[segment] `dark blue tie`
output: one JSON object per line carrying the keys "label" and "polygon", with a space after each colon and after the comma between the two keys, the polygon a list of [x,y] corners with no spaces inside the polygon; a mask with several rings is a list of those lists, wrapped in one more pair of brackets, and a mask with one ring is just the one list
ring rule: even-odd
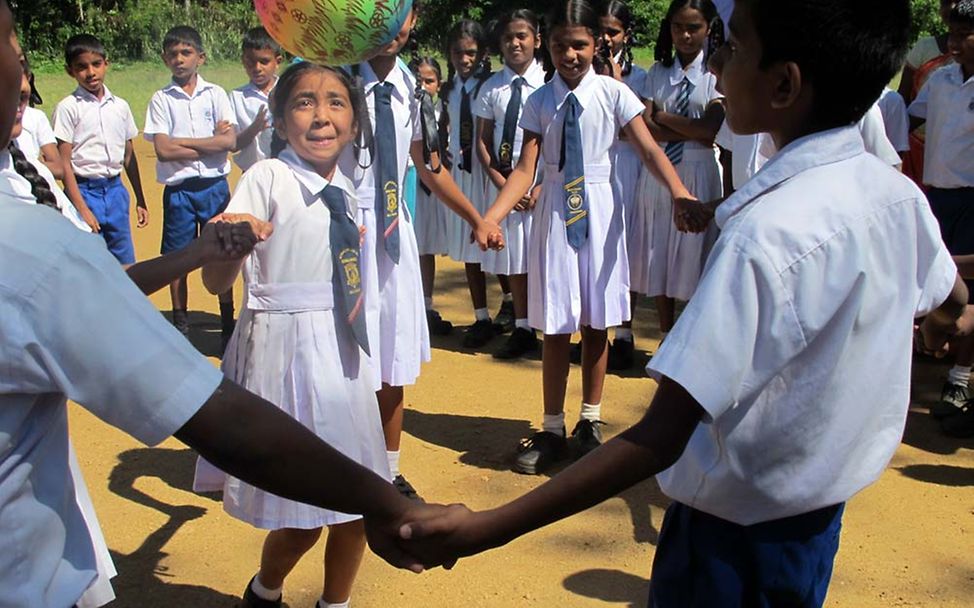
{"label": "dark blue tie", "polygon": [[506,177],[512,171],[513,155],[513,148],[521,105],[522,93],[522,87],[525,82],[523,77],[518,76],[511,82],[511,96],[506,109],[505,114],[500,147],[498,151],[498,163],[500,172]]}
{"label": "dark blue tie", "polygon": [[348,216],[345,196],[342,190],[330,185],[324,188],[321,195],[330,213],[330,225],[329,236],[334,268],[332,273],[337,281],[335,287],[337,308],[350,326],[356,340],[366,354],[370,354],[365,316],[363,312],[363,295],[360,270],[360,235],[357,224]]}
{"label": "dark blue tie", "polygon": [[399,180],[397,165],[396,125],[391,106],[391,97],[394,86],[387,82],[375,86],[373,90],[375,98],[375,136],[377,160],[377,170],[375,187],[377,226],[381,227],[385,250],[394,263],[398,264],[400,256],[400,246],[398,229],[399,217]]}
{"label": "dark blue tie", "polygon": [[462,89],[460,108],[460,126],[459,141],[461,156],[461,160],[460,169],[468,173],[472,172],[473,138],[474,126],[471,105],[470,95],[464,86]]}
{"label": "dark blue tie", "polygon": [[565,220],[568,244],[577,251],[585,244],[588,234],[588,205],[585,197],[584,176],[584,164],[579,117],[581,107],[573,93],[569,93],[564,103],[565,111],[563,127],[561,168],[564,176],[565,202]]}
{"label": "dark blue tie", "polygon": [[[694,87],[688,78],[684,77],[675,102],[673,113],[682,116],[688,116],[689,100]],[[682,161],[685,141],[667,142],[664,152],[674,166]]]}

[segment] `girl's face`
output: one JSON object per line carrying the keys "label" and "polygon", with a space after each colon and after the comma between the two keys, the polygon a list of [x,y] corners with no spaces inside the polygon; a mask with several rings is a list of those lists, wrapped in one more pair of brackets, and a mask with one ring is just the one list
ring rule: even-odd
{"label": "girl's face", "polygon": [[23,71],[17,52],[19,48],[14,35],[12,14],[6,1],[0,0],[0,148],[6,148],[11,138],[11,133],[18,111]]}
{"label": "girl's face", "polygon": [[955,61],[962,66],[967,76],[974,74],[974,29],[970,25],[958,22],[950,22],[948,25],[948,48],[950,53]]}
{"label": "girl's face", "polygon": [[583,26],[561,26],[553,29],[550,36],[550,53],[552,61],[561,77],[570,88],[574,88],[582,79],[591,66],[596,48],[596,41],[591,30]]}
{"label": "girl's face", "polygon": [[469,37],[462,37],[452,43],[450,47],[450,60],[454,69],[461,79],[465,79],[472,75],[477,65],[481,58],[480,50],[476,41]]}
{"label": "girl's face", "polygon": [[417,74],[422,88],[431,96],[435,96],[439,91],[441,83],[436,71],[433,67],[427,64],[420,64],[417,69]]}
{"label": "girl's face", "polygon": [[23,130],[23,126],[22,122],[24,113],[29,104],[31,90],[29,78],[25,72],[22,77],[22,83],[19,92],[20,96],[10,137],[12,139],[19,137]]}
{"label": "girl's face", "polygon": [[533,61],[536,49],[540,48],[541,40],[529,22],[522,19],[517,19],[508,23],[501,36],[501,50],[505,63],[514,71],[519,73]]}
{"label": "girl's face", "polygon": [[671,20],[670,25],[672,38],[675,50],[682,63],[687,63],[695,58],[703,49],[710,31],[707,23],[700,11],[687,7],[678,10]]}
{"label": "girl's face", "polygon": [[357,127],[348,89],[336,75],[325,71],[312,71],[301,76],[294,85],[283,108],[283,120],[279,128],[280,135],[284,137],[299,156],[313,166],[320,175],[330,179],[342,149],[355,137]]}
{"label": "girl's face", "polygon": [[605,15],[600,18],[600,23],[602,30],[602,35],[603,41],[608,47],[611,53],[615,55],[622,49],[626,41],[626,33],[624,24],[616,17],[609,15]]}

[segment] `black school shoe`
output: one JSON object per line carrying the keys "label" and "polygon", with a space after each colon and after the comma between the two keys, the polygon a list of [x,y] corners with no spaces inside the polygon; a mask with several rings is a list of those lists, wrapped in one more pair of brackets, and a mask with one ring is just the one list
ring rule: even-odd
{"label": "black school shoe", "polygon": [[608,353],[607,368],[612,371],[623,371],[631,369],[634,364],[634,340],[616,339],[610,343]]}
{"label": "black school shoe", "polygon": [[518,454],[513,467],[514,471],[524,474],[533,475],[539,474],[552,465],[567,458],[567,439],[562,435],[545,431],[539,431],[522,441],[518,449]]}
{"label": "black school shoe", "polygon": [[515,316],[514,312],[513,301],[502,301],[500,309],[493,321],[494,329],[496,333],[501,334],[511,332],[515,329]]}
{"label": "black school shoe", "polygon": [[282,596],[276,600],[266,600],[261,598],[254,593],[251,586],[256,575],[248,584],[240,602],[237,604],[238,608],[282,608]]}
{"label": "black school shoe", "polygon": [[495,336],[495,331],[490,319],[478,320],[465,331],[462,340],[462,345],[467,348],[478,348],[487,344]]}
{"label": "black school shoe", "polygon": [[973,397],[970,388],[966,385],[953,384],[945,382],[942,389],[940,400],[932,405],[929,410],[932,417],[939,419],[943,419],[960,413],[967,402]]}
{"label": "black school shoe", "polygon": [[580,458],[602,445],[603,441],[601,430],[598,428],[606,423],[599,420],[593,421],[585,419],[581,419],[576,425],[571,434],[574,445],[574,451],[577,458]]}
{"label": "black school shoe", "polygon": [[506,360],[515,359],[529,353],[535,352],[539,347],[539,342],[534,331],[530,329],[519,328],[515,328],[507,340],[493,355],[494,359]]}
{"label": "black school shoe", "polygon": [[453,326],[451,322],[444,320],[436,310],[428,309],[426,312],[429,334],[437,336],[444,336],[448,335],[452,332]]}
{"label": "black school shoe", "polygon": [[409,499],[422,502],[423,500],[415,489],[402,474],[395,476],[393,484],[400,494]]}
{"label": "black school shoe", "polygon": [[941,424],[942,431],[949,436],[959,438],[967,438],[974,437],[974,400],[969,400],[955,413],[942,419]]}

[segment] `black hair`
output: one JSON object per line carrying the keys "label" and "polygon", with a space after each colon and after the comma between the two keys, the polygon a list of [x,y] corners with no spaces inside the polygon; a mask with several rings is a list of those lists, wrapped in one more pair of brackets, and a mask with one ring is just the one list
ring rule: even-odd
{"label": "black hair", "polygon": [[[525,21],[532,30],[536,37],[541,37],[541,29],[538,17],[534,12],[528,9],[517,9],[503,14],[494,21],[491,30],[493,33],[492,37],[495,45],[499,52],[503,38],[504,32],[508,25],[515,21]],[[543,48],[539,46],[534,52],[535,60],[542,59],[544,52]]]}
{"label": "black hair", "polygon": [[441,68],[439,63],[433,56],[417,56],[412,58],[408,64],[408,66],[411,72],[418,77],[418,68],[423,65],[429,66],[435,73],[438,79],[442,82],[443,80]]}
{"label": "black hair", "polygon": [[[558,6],[548,13],[545,20],[549,36],[558,27],[583,27],[589,30],[594,40],[596,47],[601,43],[601,28],[600,15],[593,5],[586,0],[568,0],[564,5]],[[592,69],[597,73],[602,73],[603,62],[598,52],[593,55]],[[550,55],[546,58],[545,65],[546,71],[552,76],[556,67],[551,63]]]}
{"label": "black hair", "polygon": [[799,66],[803,83],[812,84],[814,96],[810,129],[821,130],[857,123],[879,96],[883,88],[901,68],[910,42],[911,0],[738,0],[737,5],[746,7],[762,49],[761,70],[779,62],[794,62]]}
{"label": "black hair", "polygon": [[282,55],[282,49],[280,45],[267,31],[264,27],[255,27],[246,31],[242,39],[241,48],[242,53],[248,50],[270,50],[276,55]]}
{"label": "black hair", "polygon": [[632,48],[635,44],[635,31],[636,21],[635,17],[627,3],[622,0],[610,0],[605,7],[603,11],[603,15],[617,19],[622,24],[624,32],[624,40],[620,56],[621,62],[622,76],[628,76],[631,72],[634,64]]}
{"label": "black hair", "polygon": [[449,31],[446,39],[445,56],[447,61],[448,71],[446,80],[439,95],[447,104],[453,88],[456,71],[450,59],[452,47],[458,41],[464,38],[470,38],[476,42],[481,60],[475,68],[471,76],[479,81],[477,89],[491,74],[489,50],[489,40],[484,27],[478,22],[468,19],[462,19],[454,24]]}
{"label": "black hair", "polygon": [[[360,132],[363,126],[362,117],[367,116],[364,96],[361,88],[354,85],[351,79],[344,71],[331,67],[304,61],[298,61],[290,65],[280,77],[271,95],[269,106],[274,124],[279,125],[285,124],[285,116],[287,101],[297,83],[306,73],[317,72],[322,72],[334,75],[348,91],[349,97],[353,112],[353,126]],[[279,135],[275,128],[271,149],[271,156],[276,158],[287,145],[287,141]]]}
{"label": "black hair", "polygon": [[705,65],[708,57],[724,43],[724,24],[712,0],[672,0],[668,10],[661,23],[654,54],[655,60],[660,62],[666,67],[672,67],[676,59],[673,46],[671,22],[677,13],[685,8],[689,8],[700,12],[708,26],[709,32],[708,39],[703,50]]}
{"label": "black hair", "polygon": [[205,52],[201,36],[197,30],[191,26],[181,25],[172,28],[166,32],[163,40],[162,47],[164,52],[176,44],[185,44],[194,48],[197,52],[201,53]]}
{"label": "black hair", "polygon": [[949,16],[948,21],[952,23],[956,23],[974,27],[974,0],[960,0],[952,4]]}
{"label": "black hair", "polygon": [[8,145],[8,150],[12,158],[14,170],[22,177],[30,183],[32,194],[38,203],[55,209],[59,209],[58,203],[50,185],[43,176],[41,176],[34,165],[28,160],[23,152],[19,148],[15,140],[12,138]]}
{"label": "black hair", "polygon": [[69,67],[74,60],[83,53],[88,52],[101,56],[103,59],[107,58],[107,52],[102,42],[95,36],[88,34],[77,34],[69,38],[65,43],[65,65]]}

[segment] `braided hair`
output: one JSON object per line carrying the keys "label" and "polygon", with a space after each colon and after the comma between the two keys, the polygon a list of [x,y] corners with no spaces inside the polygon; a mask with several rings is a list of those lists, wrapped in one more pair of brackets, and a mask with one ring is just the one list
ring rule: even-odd
{"label": "braided hair", "polygon": [[30,183],[32,194],[38,203],[56,210],[60,209],[51,186],[28,159],[18,146],[15,140],[11,140],[7,148],[12,158],[14,170],[22,177]]}
{"label": "braided hair", "polygon": [[681,9],[688,8],[700,12],[709,27],[709,34],[704,50],[704,61],[706,65],[707,58],[724,43],[724,25],[712,0],[672,0],[668,10],[660,25],[655,51],[655,60],[662,63],[667,68],[672,67],[676,59],[673,47],[671,24],[673,18]]}
{"label": "braided hair", "polygon": [[[588,30],[598,48],[602,32],[599,14],[594,5],[587,0],[569,0],[563,4],[557,3],[554,9],[546,15],[546,21],[547,31],[543,40],[549,39],[552,32],[561,27],[583,27]],[[592,58],[592,70],[597,74],[602,74],[605,64],[603,59],[597,51]],[[546,73],[550,68],[552,77],[556,69],[550,58],[550,52],[547,52],[548,57],[545,63]]]}
{"label": "braided hair", "polygon": [[441,89],[440,96],[444,103],[449,103],[449,97],[455,85],[456,70],[449,59],[453,45],[458,41],[464,38],[470,38],[477,44],[478,52],[481,58],[470,76],[478,81],[478,88],[491,74],[491,67],[489,51],[490,45],[486,31],[480,23],[469,19],[461,19],[450,30],[447,37],[447,44],[444,50],[447,61],[448,72],[446,80]]}

